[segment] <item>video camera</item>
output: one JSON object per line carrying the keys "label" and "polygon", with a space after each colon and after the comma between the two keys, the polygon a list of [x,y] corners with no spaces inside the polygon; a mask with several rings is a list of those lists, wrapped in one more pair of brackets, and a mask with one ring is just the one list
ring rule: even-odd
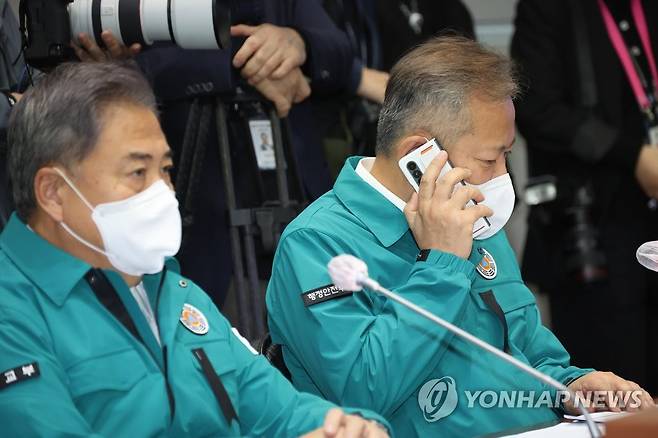
{"label": "video camera", "polygon": [[20,0],[19,17],[26,62],[37,68],[47,70],[63,62],[75,59],[74,52],[69,44],[81,33],[87,33],[102,48],[101,32],[109,29],[119,41],[127,46],[137,43],[147,46],[157,42],[170,42],[186,49],[223,49],[229,46],[231,18],[229,0]]}

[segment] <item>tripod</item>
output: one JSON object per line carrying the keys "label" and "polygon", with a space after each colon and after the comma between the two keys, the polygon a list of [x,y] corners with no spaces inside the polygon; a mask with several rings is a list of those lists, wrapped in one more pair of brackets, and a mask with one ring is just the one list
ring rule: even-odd
{"label": "tripod", "polygon": [[[196,98],[192,103],[187,121],[179,163],[179,170],[176,180],[176,192],[180,203],[184,230],[193,225],[195,213],[195,196],[198,190],[213,114],[216,123],[220,163],[220,170],[224,186],[226,206],[228,216],[229,234],[238,319],[235,324],[246,337],[252,340],[258,339],[266,333],[264,304],[259,278],[256,245],[258,240],[267,255],[273,255],[284,227],[299,213],[306,203],[289,141],[284,141],[284,132],[282,124],[273,107],[258,94],[238,88],[235,94]],[[257,104],[267,109],[267,117],[272,127],[277,199],[249,206],[240,206],[236,189],[227,114],[230,109]],[[291,199],[289,183],[289,178],[299,186],[300,200]],[[256,166],[253,172],[260,172]]]}

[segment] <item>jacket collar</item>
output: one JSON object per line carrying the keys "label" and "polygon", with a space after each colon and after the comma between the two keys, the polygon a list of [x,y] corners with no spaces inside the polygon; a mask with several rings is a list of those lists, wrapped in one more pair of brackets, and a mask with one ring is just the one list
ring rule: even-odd
{"label": "jacket collar", "polygon": [[[85,274],[90,270],[92,266],[53,245],[31,230],[13,213],[6,227],[0,235],[0,247],[21,272],[31,281],[35,283],[49,298],[59,306],[65,302],[68,296],[80,281],[84,281]],[[143,280],[145,287],[151,296],[157,290],[163,272],[157,274],[144,276]],[[166,261],[167,269],[176,272],[180,271],[179,265],[175,259],[171,258]],[[113,277],[114,272],[107,270],[108,276]]]}
{"label": "jacket collar", "polygon": [[69,294],[91,268],[89,264],[73,256],[53,245],[31,230],[14,213],[0,236],[0,247],[23,274],[34,283],[57,304],[61,306]]}
{"label": "jacket collar", "polygon": [[356,172],[356,168],[359,162],[363,157],[351,157],[346,162],[334,186],[334,192],[338,198],[352,214],[358,218],[376,237],[384,247],[389,247],[399,240],[410,228],[403,213],[381,193],[361,178]]}

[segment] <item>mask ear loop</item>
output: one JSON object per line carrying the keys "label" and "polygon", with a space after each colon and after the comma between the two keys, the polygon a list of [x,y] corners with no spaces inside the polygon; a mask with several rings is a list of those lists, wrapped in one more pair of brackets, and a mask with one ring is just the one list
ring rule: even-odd
{"label": "mask ear loop", "polygon": [[[82,244],[95,251],[107,257],[109,257],[108,253],[95,245],[87,241],[75,232],[66,224],[62,221],[60,224],[68,233]],[[65,173],[58,168],[55,167],[54,169],[64,180],[69,186],[89,209],[93,212],[94,208],[87,200],[82,194],[75,186],[65,174]]]}
{"label": "mask ear loop", "polygon": [[94,209],[94,208],[87,200],[77,188],[66,175],[63,171],[56,167],[52,168],[62,177],[67,184],[76,194],[83,202],[93,213]]}
{"label": "mask ear loop", "polygon": [[100,248],[87,241],[80,236],[76,233],[69,227],[64,222],[60,222],[60,224],[68,233],[82,244],[95,251],[107,257],[109,257],[108,253]]}

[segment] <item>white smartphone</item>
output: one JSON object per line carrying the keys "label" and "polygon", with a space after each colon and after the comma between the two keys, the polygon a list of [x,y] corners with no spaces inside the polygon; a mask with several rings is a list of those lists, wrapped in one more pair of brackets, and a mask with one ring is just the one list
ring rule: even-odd
{"label": "white smartphone", "polygon": [[[410,184],[416,192],[419,192],[420,181],[426,170],[432,161],[439,153],[442,149],[436,139],[431,139],[428,142],[414,150],[399,160],[399,167]],[[487,217],[478,219],[474,224],[473,231],[473,238],[477,237],[489,229],[491,225]],[[439,178],[443,176],[448,172],[454,168],[449,159],[439,174]],[[471,199],[466,206],[472,206],[478,203]],[[466,186],[465,181],[460,181],[460,185]]]}

